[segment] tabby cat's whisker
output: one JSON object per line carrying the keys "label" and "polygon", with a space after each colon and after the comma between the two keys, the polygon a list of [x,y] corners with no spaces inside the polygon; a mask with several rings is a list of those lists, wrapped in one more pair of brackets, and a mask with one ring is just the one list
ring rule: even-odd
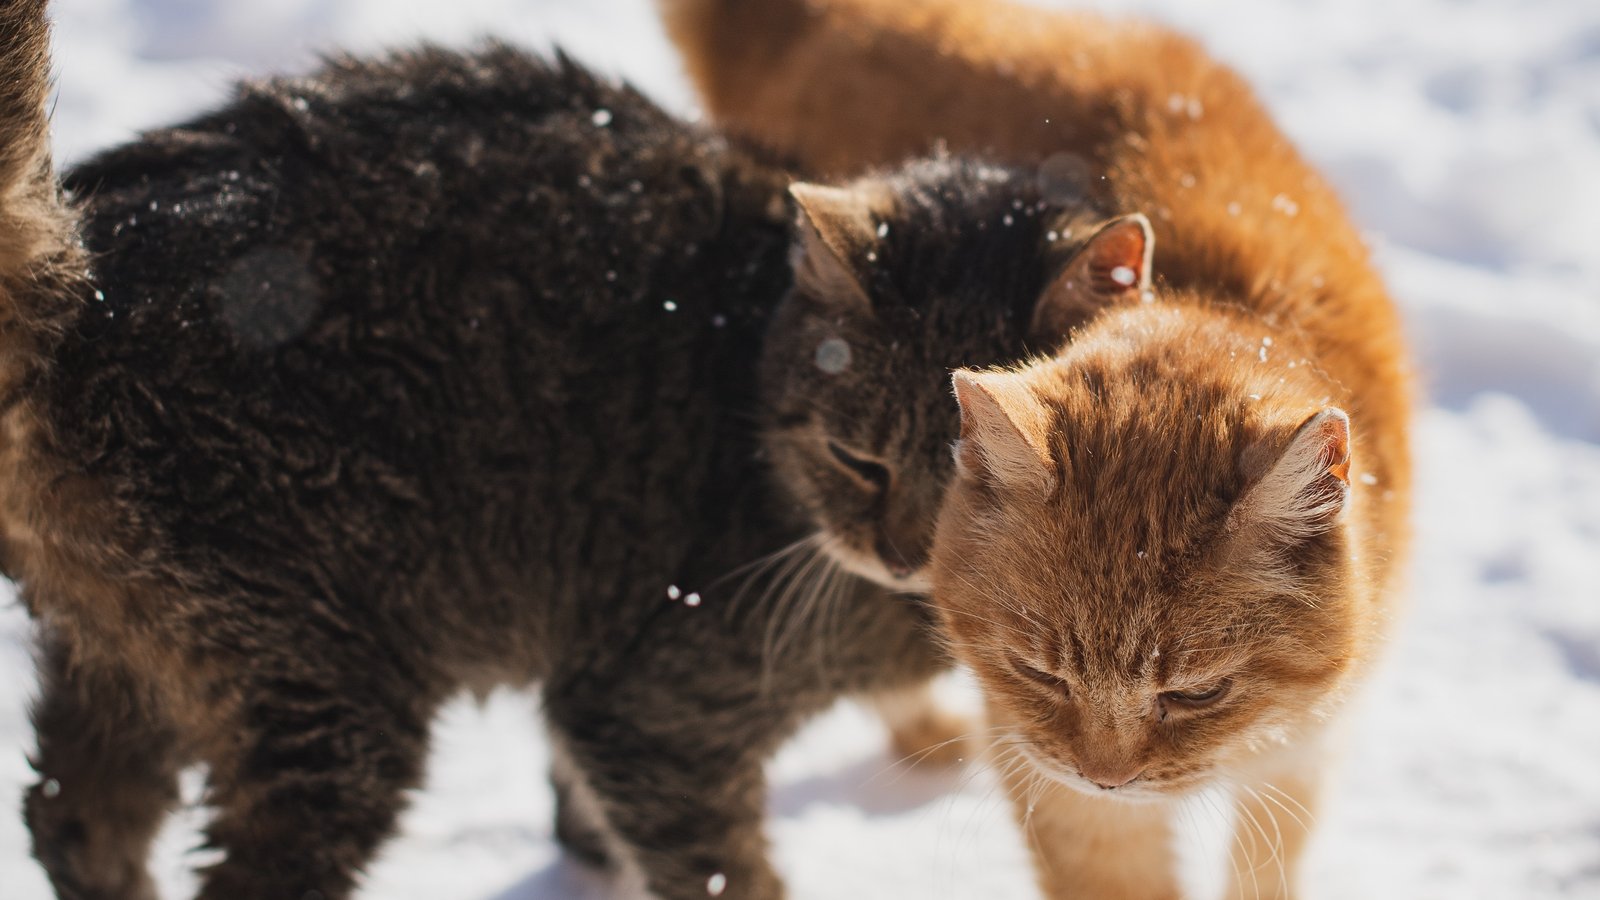
{"label": "tabby cat's whisker", "polygon": [[804,544],[802,550],[789,556],[770,577],[756,601],[756,606],[767,621],[762,643],[761,683],[763,692],[769,688],[774,670],[779,662],[776,645],[789,611],[787,599],[796,589],[798,574],[812,564],[821,552],[822,539],[819,534]]}
{"label": "tabby cat's whisker", "polygon": [[742,564],[715,578],[707,586],[714,587],[728,580],[739,576],[753,569],[759,571],[780,559],[818,541],[820,534],[812,534],[798,539],[783,547]]}
{"label": "tabby cat's whisker", "polygon": [[1027,610],[1013,600],[999,595],[986,587],[976,584],[964,576],[957,575],[957,579],[967,588],[1018,616],[1035,627],[1043,630],[1045,626],[1040,622]]}
{"label": "tabby cat's whisker", "polygon": [[781,656],[802,630],[802,625],[813,617],[821,588],[821,581],[816,573],[820,569],[825,570],[835,562],[819,545],[811,556],[790,580],[789,587],[779,599],[778,608],[773,610],[773,622],[778,628],[778,636],[771,646],[774,658]]}
{"label": "tabby cat's whisker", "polygon": [[[730,601],[730,610],[736,611],[748,595],[751,587],[764,575],[776,569],[780,573],[796,558],[812,550],[821,539],[821,534],[814,534],[794,542],[779,550],[739,567],[727,574],[718,578],[713,584],[737,575],[741,571],[749,570],[747,575],[743,578]],[[781,581],[781,575],[774,575],[766,584],[757,602],[758,607],[764,601],[776,582]]]}

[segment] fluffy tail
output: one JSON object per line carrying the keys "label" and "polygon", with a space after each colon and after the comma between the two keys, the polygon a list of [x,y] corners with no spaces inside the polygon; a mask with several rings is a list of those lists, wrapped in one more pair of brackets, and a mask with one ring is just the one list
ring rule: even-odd
{"label": "fluffy tail", "polygon": [[0,281],[10,281],[23,274],[37,257],[59,247],[62,235],[70,226],[70,215],[59,199],[50,155],[48,119],[46,108],[49,86],[49,24],[46,14],[47,0],[0,0]]}

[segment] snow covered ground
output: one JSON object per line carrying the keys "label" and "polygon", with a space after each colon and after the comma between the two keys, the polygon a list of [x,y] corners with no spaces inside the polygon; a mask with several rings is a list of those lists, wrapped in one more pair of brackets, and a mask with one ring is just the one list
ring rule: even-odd
{"label": "snow covered ground", "polygon": [[[1132,0],[1099,5],[1155,15],[1196,33],[1253,79],[1290,133],[1345,191],[1405,309],[1431,397],[1419,420],[1420,497],[1414,599],[1389,659],[1351,728],[1350,748],[1308,865],[1308,896],[1318,898],[1600,898],[1600,313],[1600,4],[1590,0],[1302,0],[1287,2]],[[306,67],[319,48],[375,49],[423,38],[456,45],[486,33],[536,47],[558,42],[592,65],[625,75],[672,108],[687,111],[692,98],[647,0],[273,0],[58,0],[56,143],[65,160],[217,102],[237,75]],[[848,706],[818,722],[775,762],[771,830],[796,900],[1032,898],[1031,873],[1005,806],[986,774],[912,774],[891,768],[877,724]],[[615,894],[602,879],[561,858],[551,840],[544,749],[525,698],[503,693],[481,710],[463,702],[441,722],[429,783],[371,876],[367,897],[598,900]],[[32,743],[24,712],[32,686],[23,613],[9,602],[0,611],[0,898],[34,900],[49,896],[14,810],[28,774],[21,754]],[[187,813],[162,835],[155,864],[169,896],[187,896],[197,811]]]}

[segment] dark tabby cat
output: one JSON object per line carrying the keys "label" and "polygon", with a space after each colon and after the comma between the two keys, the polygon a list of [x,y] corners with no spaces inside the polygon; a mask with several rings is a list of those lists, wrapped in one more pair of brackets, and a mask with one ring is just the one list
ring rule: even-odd
{"label": "dark tabby cat", "polygon": [[[552,65],[499,46],[469,57],[430,49],[375,62],[336,60],[315,76],[247,86],[227,108],[105,154],[55,180],[47,146],[45,2],[0,5],[0,559],[40,626],[39,780],[24,803],[36,853],[62,898],[153,898],[144,858],[186,763],[209,766],[210,842],[225,853],[203,876],[205,899],[347,897],[421,773],[433,711],[459,689],[539,683],[561,773],[563,838],[642,877],[660,898],[782,896],[762,838],[763,760],[802,719],[843,693],[912,687],[943,665],[920,602],[831,576],[829,609],[790,601],[797,564],[764,575],[758,563],[785,547],[882,539],[888,581],[914,583],[955,423],[946,370],[1009,359],[1059,338],[1072,298],[1047,289],[1089,219],[1039,194],[1031,176],[942,160],[846,189],[801,188],[793,283],[784,173],[563,61]],[[800,502],[775,502],[760,442],[757,372],[766,376],[774,448]],[[1109,246],[1093,241],[1069,271]],[[834,540],[810,540],[818,515]]]}

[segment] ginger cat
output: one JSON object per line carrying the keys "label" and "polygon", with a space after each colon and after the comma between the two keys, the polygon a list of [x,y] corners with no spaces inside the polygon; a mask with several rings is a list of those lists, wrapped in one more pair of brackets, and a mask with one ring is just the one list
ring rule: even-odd
{"label": "ginger cat", "polygon": [[1113,210],[1145,212],[1154,229],[1112,246],[1091,278],[1138,279],[1152,260],[1154,288],[1136,303],[1122,295],[1093,312],[1059,357],[1017,370],[956,376],[963,423],[956,481],[944,504],[930,566],[934,597],[956,653],[977,671],[995,720],[1013,731],[1001,750],[1026,764],[1005,767],[1049,897],[1173,897],[1178,891],[1168,848],[1168,806],[1154,803],[1217,782],[1236,785],[1239,819],[1232,896],[1289,896],[1315,804],[1323,730],[1380,639],[1408,537],[1410,381],[1396,313],[1339,201],[1272,123],[1245,83],[1187,39],[1156,25],[1042,11],[996,0],[662,0],[669,27],[714,118],[825,173],[889,163],[937,143],[1039,166],[1039,180]]}

